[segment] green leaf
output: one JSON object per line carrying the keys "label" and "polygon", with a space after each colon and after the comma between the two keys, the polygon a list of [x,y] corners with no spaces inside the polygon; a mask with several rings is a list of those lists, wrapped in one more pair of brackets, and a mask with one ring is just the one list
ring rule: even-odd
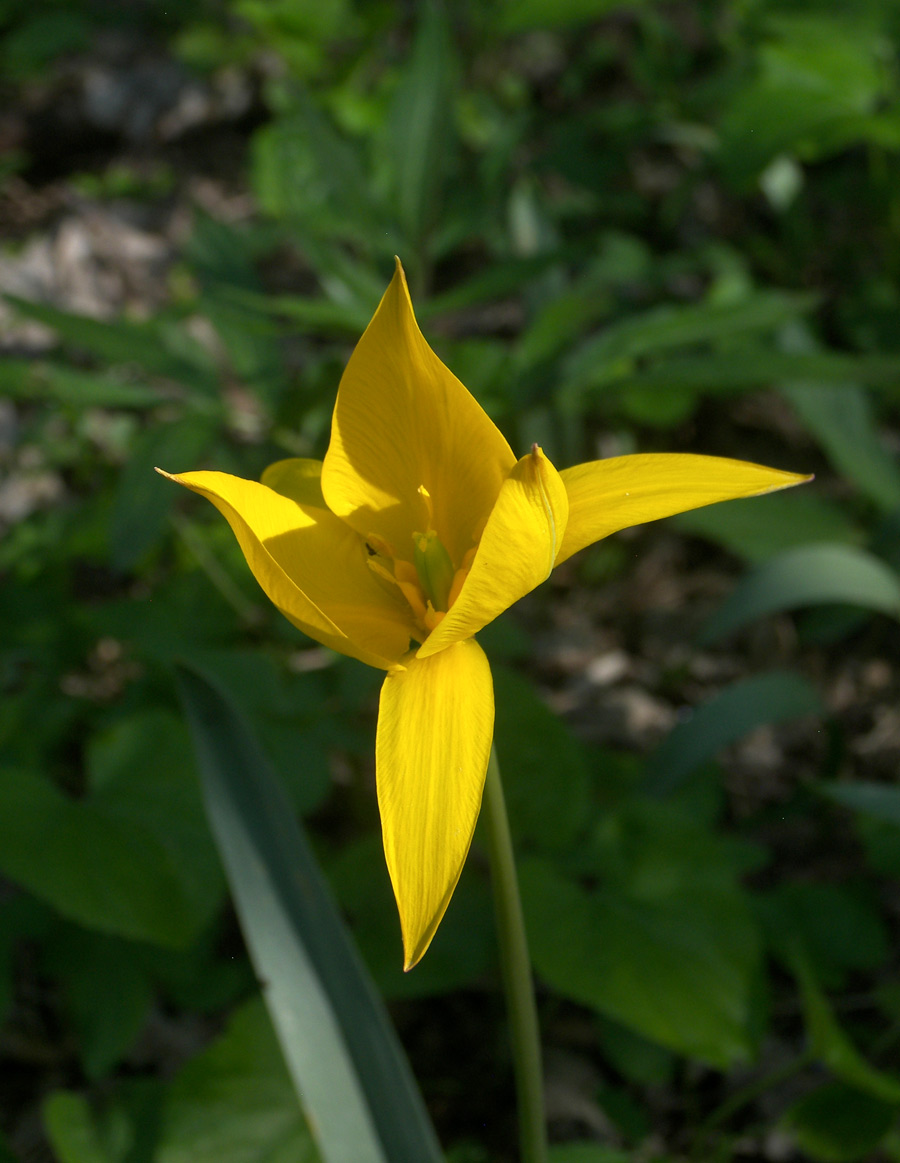
{"label": "green leaf", "polygon": [[[564,371],[565,393],[570,393],[578,384],[587,389],[632,369],[635,360],[700,343],[714,343],[783,326],[787,319],[805,314],[816,304],[812,296],[791,295],[775,291],[759,291],[733,303],[704,302],[679,306],[665,305],[624,319],[606,327],[600,335],[591,338],[576,347],[566,362]],[[671,388],[693,384],[669,384]]]}
{"label": "green leaf", "polygon": [[440,188],[451,148],[450,132],[452,124],[454,55],[447,18],[442,0],[424,0],[418,7],[419,21],[409,63],[397,88],[389,121],[391,164],[397,210],[406,235],[417,254],[425,233],[440,210]]}
{"label": "green leaf", "polygon": [[576,393],[586,388],[627,392],[633,388],[663,391],[685,388],[705,392],[726,393],[801,381],[840,383],[852,381],[886,389],[895,395],[900,377],[900,357],[880,354],[856,356],[832,352],[786,353],[763,347],[748,347],[737,352],[696,356],[680,356],[658,361],[644,369],[635,369],[630,362],[594,370],[587,384],[574,383]]}
{"label": "green leaf", "polygon": [[900,789],[892,785],[860,781],[817,784],[816,790],[831,800],[855,811],[885,822],[900,826]]}
{"label": "green leaf", "polygon": [[760,903],[766,923],[776,945],[785,945],[793,938],[800,940],[817,979],[830,988],[842,988],[851,972],[875,971],[883,965],[888,955],[890,943],[877,898],[865,881],[838,884],[796,881],[780,884],[762,898]]}
{"label": "green leaf", "polygon": [[84,407],[143,408],[157,405],[167,397],[159,390],[113,378],[104,373],[82,371],[78,369],[44,361],[6,359],[0,366],[0,388],[11,398],[29,399],[50,398],[60,403]]}
{"label": "green leaf", "polygon": [[206,926],[213,918],[223,899],[224,882],[206,818],[196,774],[189,735],[183,724],[172,712],[149,708],[123,718],[92,736],[87,746],[86,763],[90,794],[87,800],[111,819],[143,827],[165,850],[181,882],[181,893],[190,904],[198,929]]}
{"label": "green leaf", "polygon": [[147,371],[175,381],[207,395],[214,395],[219,390],[219,378],[211,358],[201,345],[180,331],[168,329],[159,320],[138,322],[122,319],[112,322],[106,322],[70,313],[48,305],[6,295],[6,299],[17,311],[54,329],[64,341],[114,364],[138,364]]}
{"label": "green leaf", "polygon": [[564,28],[597,21],[607,13],[622,9],[626,11],[637,9],[643,6],[643,0],[503,0],[500,16],[500,24],[505,31],[516,32],[536,28]]}
{"label": "green leaf", "polygon": [[646,762],[646,789],[652,794],[665,795],[678,787],[689,774],[724,748],[763,724],[781,722],[807,714],[824,714],[825,708],[816,690],[800,676],[782,672],[770,672],[737,682],[719,693],[693,712],[690,718],[678,724]]}
{"label": "green leaf", "polygon": [[762,617],[814,605],[841,603],[858,606],[900,618],[900,579],[894,571],[873,555],[852,547],[826,543],[789,550],[768,561],[739,583],[733,593],[702,629],[699,640],[702,645],[711,645]]}
{"label": "green leaf", "polygon": [[426,958],[412,972],[404,973],[397,957],[399,926],[396,904],[387,877],[373,875],[373,870],[382,867],[384,860],[381,839],[376,822],[370,835],[354,843],[342,845],[339,853],[327,865],[328,878],[336,893],[343,912],[350,920],[354,937],[381,992],[388,999],[435,996],[473,985],[491,969],[496,950],[492,902],[486,882],[467,865]]}
{"label": "green leaf", "polygon": [[897,1106],[838,1082],[830,1082],[803,1096],[791,1104],[784,1116],[784,1125],[792,1132],[800,1149],[813,1159],[828,1163],[854,1163],[871,1157],[897,1120]]}
{"label": "green leaf", "polygon": [[320,1163],[320,1157],[307,1126],[264,1007],[257,999],[233,1013],[224,1034],[180,1070],[170,1087],[163,1106],[160,1137],[153,1163]]}
{"label": "green leaf", "polygon": [[759,563],[782,551],[801,545],[827,541],[854,544],[862,543],[864,536],[862,529],[854,525],[841,509],[810,490],[792,490],[705,506],[673,518],[672,522],[680,531],[712,541],[751,563]]}
{"label": "green leaf", "polygon": [[59,926],[45,944],[44,965],[61,984],[66,1007],[77,1038],[79,1055],[87,1077],[93,1080],[103,1078],[133,1045],[145,1023],[154,995],[146,970],[134,945],[73,926]]}
{"label": "green leaf", "polygon": [[187,944],[195,934],[199,920],[186,891],[180,870],[174,865],[166,845],[141,822],[118,818],[96,803],[72,801],[48,781],[22,770],[0,768],[0,870],[72,920],[99,931],[176,947]]}
{"label": "green leaf", "polygon": [[90,1106],[84,1096],[69,1091],[56,1091],[46,1098],[43,1105],[43,1119],[46,1132],[59,1163],[113,1163],[113,1158],[101,1140]]}
{"label": "green leaf", "polygon": [[179,681],[197,751],[207,808],[231,886],[248,947],[259,977],[266,982],[265,998],[295,1085],[306,1106],[324,1158],[335,1163],[348,1159],[364,1163],[426,1163],[441,1156],[409,1069],[381,1003],[346,932],[300,828],[241,715],[221,691],[196,672],[180,668]]}
{"label": "green leaf", "polygon": [[586,760],[580,745],[563,723],[537,696],[532,686],[509,669],[494,667],[494,680],[496,707],[495,742],[505,770],[504,788],[513,833],[518,843],[533,844],[545,851],[566,851],[589,820],[589,778]]}
{"label": "green leaf", "polygon": [[759,958],[756,931],[736,892],[694,888],[646,900],[617,888],[588,893],[548,864],[529,859],[521,865],[521,885],[531,947],[537,972],[558,994],[591,1007],[671,1049],[723,1068],[750,1057],[749,1021],[752,979]]}
{"label": "green leaf", "polygon": [[632,1157],[624,1152],[595,1142],[573,1143],[558,1144],[551,1146],[549,1152],[549,1163],[629,1163]]}
{"label": "green leaf", "polygon": [[114,568],[124,571],[131,569],[162,537],[167,525],[169,515],[180,495],[180,490],[154,472],[156,466],[173,472],[186,471],[198,463],[216,432],[208,417],[183,417],[173,424],[150,427],[137,438],[119,480],[110,521],[110,557]]}
{"label": "green leaf", "polygon": [[783,393],[794,407],[805,425],[824,448],[835,468],[850,480],[876,504],[889,512],[900,508],[900,470],[880,439],[869,397],[865,391],[853,385],[824,385],[794,384],[782,388]]}
{"label": "green leaf", "polygon": [[841,1028],[825,995],[820,989],[806,951],[798,940],[790,940],[787,951],[788,960],[800,987],[806,1028],[812,1054],[824,1064],[837,1079],[886,1103],[900,1104],[900,1079],[875,1068],[865,1060]]}

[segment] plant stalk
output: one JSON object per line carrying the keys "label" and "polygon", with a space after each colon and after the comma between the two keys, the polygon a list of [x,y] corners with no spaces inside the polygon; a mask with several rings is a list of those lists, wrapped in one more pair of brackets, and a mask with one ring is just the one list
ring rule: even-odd
{"label": "plant stalk", "polygon": [[541,1045],[532,974],[510,831],[498,761],[492,747],[486,779],[483,804],[487,833],[501,971],[506,1001],[517,1097],[521,1163],[547,1163],[546,1120],[544,1110]]}

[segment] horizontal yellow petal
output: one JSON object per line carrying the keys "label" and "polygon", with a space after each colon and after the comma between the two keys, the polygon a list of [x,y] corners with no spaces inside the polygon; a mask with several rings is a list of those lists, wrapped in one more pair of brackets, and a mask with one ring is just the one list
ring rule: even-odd
{"label": "horizontal yellow petal", "polygon": [[493,733],[494,710],[492,681],[487,657],[474,639],[458,644],[425,661],[412,655],[386,677],[381,693],[376,744],[377,789],[386,859],[400,915],[406,969],[412,968],[425,953],[444,914],[461,873],[479,813]]}
{"label": "horizontal yellow petal", "polygon": [[[457,568],[483,526],[515,458],[503,436],[470,393],[432,351],[417,325],[402,268],[398,261],[394,278],[347,365],[339,388],[322,479],[323,490],[329,508],[365,537],[374,532],[393,546],[400,559],[412,560],[412,533],[435,529]],[[418,491],[422,486],[431,500]]]}
{"label": "horizontal yellow petal", "polygon": [[468,575],[454,604],[418,651],[418,658],[426,658],[476,633],[511,605],[546,579],[552,569],[566,529],[569,503],[561,476],[536,445],[532,452],[519,460],[504,483],[484,530]]}
{"label": "horizontal yellow petal", "polygon": [[[272,602],[297,628],[330,648],[386,670],[407,651],[413,622],[407,602],[368,569],[365,542],[321,504],[316,504],[316,461],[279,462],[270,472],[268,478],[287,492],[277,491],[267,485],[218,472],[205,471],[166,476],[209,499],[228,520],[254,576]],[[299,492],[311,500],[302,505],[289,494]]]}
{"label": "horizontal yellow petal", "polygon": [[579,550],[619,530],[721,501],[764,494],[808,481],[811,476],[791,473],[739,460],[691,454],[651,454],[630,455],[585,463],[560,472],[569,497],[569,520],[557,559],[557,565]]}

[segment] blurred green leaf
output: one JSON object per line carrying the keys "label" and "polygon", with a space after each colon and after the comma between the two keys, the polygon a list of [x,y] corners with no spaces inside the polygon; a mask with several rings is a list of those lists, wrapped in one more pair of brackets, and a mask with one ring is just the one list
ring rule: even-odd
{"label": "blurred green leaf", "polygon": [[793,937],[800,940],[817,979],[828,988],[842,988],[850,973],[879,970],[887,958],[890,946],[888,933],[874,892],[862,881],[849,884],[792,882],[776,885],[760,902],[769,932],[777,945],[786,945]]}
{"label": "blurred green leaf", "polygon": [[212,395],[219,391],[219,378],[212,359],[200,344],[160,320],[138,322],[122,319],[112,322],[106,322],[60,310],[54,307],[6,294],[6,299],[18,312],[49,326],[68,344],[91,353],[113,364],[136,364],[147,371],[172,380],[207,395]]}
{"label": "blurred green leaf", "polygon": [[100,808],[111,819],[145,828],[168,853],[169,860],[181,880],[181,894],[190,902],[198,929],[210,922],[223,898],[224,882],[202,803],[188,731],[172,712],[149,706],[123,718],[92,736],[87,747],[86,764],[90,793],[88,802]]}
{"label": "blurred green leaf", "polygon": [[45,948],[44,964],[62,984],[66,1005],[77,1039],[79,1054],[86,1076],[93,1080],[103,1078],[131,1048],[146,1020],[155,996],[145,968],[135,947],[123,941],[78,929],[73,926],[62,926],[50,937]]}
{"label": "blurred green leaf", "polygon": [[824,714],[825,708],[816,690],[800,676],[783,672],[771,672],[742,680],[725,689],[691,713],[691,717],[677,725],[646,762],[645,787],[653,795],[666,795],[680,785],[691,772],[722,750],[759,726],[784,721],[807,714]]}
{"label": "blurred green leaf", "polygon": [[883,1101],[867,1093],[838,1082],[830,1082],[794,1101],[785,1112],[784,1123],[793,1134],[799,1147],[813,1159],[828,1163],[854,1163],[871,1157],[896,1121],[898,1106]]}
{"label": "blurred green leaf", "polygon": [[853,385],[828,385],[792,384],[781,389],[800,416],[805,426],[822,445],[836,469],[849,479],[878,505],[889,511],[900,508],[900,469],[880,439],[870,399],[863,390]]}
{"label": "blurred green leaf", "polygon": [[502,0],[500,20],[503,29],[512,32],[535,29],[576,26],[598,20],[608,13],[621,9],[626,11],[640,8],[644,0]]}
{"label": "blurred green leaf", "polygon": [[[565,362],[561,392],[568,408],[587,389],[603,386],[633,372],[636,360],[663,354],[674,349],[707,343],[714,343],[783,326],[786,320],[803,315],[815,305],[814,297],[772,291],[757,291],[736,302],[705,302],[683,305],[665,305],[607,326],[602,333],[577,345]],[[695,385],[670,383],[669,388]]]}
{"label": "blurred green leaf", "polygon": [[631,1156],[619,1150],[593,1142],[574,1142],[557,1144],[550,1147],[549,1154],[549,1163],[630,1163]]}
{"label": "blurred green leaf", "polygon": [[451,139],[455,61],[448,20],[442,0],[424,0],[418,6],[418,24],[409,62],[401,77],[388,122],[391,176],[398,215],[408,240],[416,251],[409,259],[419,258],[418,251],[426,231],[439,214],[441,185],[452,148]]}
{"label": "blurred green leaf", "polygon": [[504,788],[513,833],[517,842],[547,851],[567,851],[589,820],[589,779],[586,759],[578,742],[557,716],[538,698],[530,684],[508,669],[493,667],[496,709],[495,743],[505,771]]}
{"label": "blurred green leaf", "polygon": [[327,866],[328,877],[351,924],[354,937],[380,991],[387,999],[429,997],[472,986],[485,976],[492,965],[496,947],[493,906],[485,879],[477,875],[467,865],[428,953],[414,972],[403,973],[397,954],[400,931],[396,905],[387,876],[374,875],[373,870],[384,867],[383,847],[377,821],[373,820],[373,833],[354,843],[345,844]]}
{"label": "blurred green leaf", "polygon": [[713,541],[740,557],[754,564],[799,545],[828,541],[859,545],[864,539],[863,530],[854,524],[841,508],[809,490],[793,490],[710,505],[672,518],[672,523],[681,531]]}
{"label": "blurred green leaf", "polygon": [[741,581],[732,594],[704,626],[699,638],[701,644],[710,645],[765,616],[813,605],[841,602],[900,618],[900,578],[883,562],[862,550],[847,546],[826,543],[789,550],[771,559]]}
{"label": "blurred green leaf", "polygon": [[120,477],[110,521],[110,555],[113,567],[124,572],[130,569],[161,540],[170,514],[180,495],[179,490],[153,470],[158,466],[170,472],[185,471],[199,464],[215,433],[215,428],[208,418],[196,416],[183,417],[174,423],[149,427],[136,438]]}
{"label": "blurred green leaf", "polygon": [[351,943],[297,822],[240,714],[229,700],[198,673],[181,668],[178,681],[193,733],[209,815],[227,871],[252,960],[266,986],[265,997],[295,1085],[308,1109],[324,1158],[339,1163],[350,1158],[361,1163],[424,1163],[441,1158],[439,1148],[402,1052],[379,999]]}
{"label": "blurred green leaf", "polygon": [[601,390],[613,388],[625,392],[637,388],[665,391],[676,388],[687,388],[704,392],[726,393],[787,383],[816,380],[825,383],[841,383],[852,381],[886,389],[895,394],[900,374],[900,357],[877,354],[856,356],[833,352],[788,353],[757,347],[746,347],[737,352],[696,356],[671,357],[646,368],[636,369],[629,364],[596,369],[596,379],[587,385]]}
{"label": "blurred green leaf", "polygon": [[588,1005],[679,1053],[699,1058],[721,1068],[750,1057],[748,1030],[751,981],[758,958],[756,932],[734,892],[713,890],[665,893],[653,900],[626,895],[620,889],[586,892],[546,863],[534,859],[523,862],[521,869],[522,892],[530,943],[537,971],[553,990],[579,1003]]}
{"label": "blurred green leaf", "polygon": [[839,1025],[830,1004],[820,988],[806,952],[798,940],[789,938],[787,949],[788,960],[800,987],[806,1028],[811,1051],[832,1073],[837,1079],[886,1103],[900,1104],[900,1079],[877,1069],[870,1065],[851,1042]]}
{"label": "blurred green leaf", "polygon": [[734,182],[747,183],[777,154],[795,151],[810,161],[844,147],[860,136],[864,115],[872,111],[885,92],[887,78],[882,63],[886,47],[883,38],[864,20],[856,21],[849,10],[835,15],[806,14],[770,16],[770,36],[760,52],[760,70],[756,81],[739,88],[720,120],[720,158],[726,173]]}
{"label": "blurred green leaf", "polygon": [[84,407],[143,408],[157,405],[166,398],[159,390],[113,378],[103,372],[86,372],[61,364],[45,361],[6,359],[0,365],[0,387],[10,399],[32,399],[49,398],[61,403]]}
{"label": "blurred green leaf", "polygon": [[116,1156],[111,1154],[101,1139],[91,1110],[87,1100],[83,1095],[61,1090],[52,1093],[45,1099],[42,1110],[44,1126],[59,1163],[117,1163]]}
{"label": "blurred green leaf", "polygon": [[[154,1158],[155,1163],[320,1163],[320,1157],[307,1126],[262,1002],[254,999],[232,1015],[224,1034],[179,1070],[165,1098],[159,1142]],[[309,1048],[314,1054],[320,1048],[312,1043]]]}
{"label": "blurred green leaf", "polygon": [[[355,143],[344,137],[308,94],[293,92],[289,109],[255,134],[252,151],[252,172],[255,192],[265,213],[288,222],[299,231],[306,257],[322,278],[329,263],[340,262],[346,270],[355,269],[356,281],[367,276],[376,284],[374,273],[352,263],[348,255],[338,256],[326,240],[354,242],[368,252],[387,254],[399,250],[388,214],[382,205]],[[385,288],[380,287],[375,303]]]}
{"label": "blurred green leaf", "polygon": [[861,781],[845,782],[819,783],[815,788],[819,793],[834,801],[854,811],[868,815],[884,822],[900,826],[900,788],[890,785]]}
{"label": "blurred green leaf", "polygon": [[199,919],[180,869],[174,865],[166,844],[140,822],[117,817],[97,803],[72,801],[48,781],[25,771],[0,768],[0,870],[71,919],[99,931],[176,947],[187,943],[196,931]]}

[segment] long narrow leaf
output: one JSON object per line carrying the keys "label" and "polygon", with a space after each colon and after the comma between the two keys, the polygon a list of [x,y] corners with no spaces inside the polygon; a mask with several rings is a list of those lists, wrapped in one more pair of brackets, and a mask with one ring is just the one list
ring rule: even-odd
{"label": "long narrow leaf", "polygon": [[900,577],[883,562],[871,554],[850,546],[826,543],[787,551],[771,559],[742,581],[729,598],[704,627],[700,636],[701,644],[708,645],[769,614],[822,604],[850,604],[900,618]]}
{"label": "long narrow leaf", "polygon": [[645,774],[646,788],[651,794],[663,795],[675,790],[698,766],[714,757],[716,753],[761,725],[783,721],[803,715],[824,713],[824,707],[815,689],[800,676],[782,672],[770,672],[735,683],[698,708],[691,718],[675,727],[648,761]]}
{"label": "long narrow leaf", "polygon": [[405,1059],[385,1011],[345,929],[304,836],[287,801],[244,720],[224,694],[197,671],[179,667],[179,687],[194,738],[208,814],[230,882],[238,915],[286,1061],[325,1160],[335,1163],[438,1163],[442,1155]]}

